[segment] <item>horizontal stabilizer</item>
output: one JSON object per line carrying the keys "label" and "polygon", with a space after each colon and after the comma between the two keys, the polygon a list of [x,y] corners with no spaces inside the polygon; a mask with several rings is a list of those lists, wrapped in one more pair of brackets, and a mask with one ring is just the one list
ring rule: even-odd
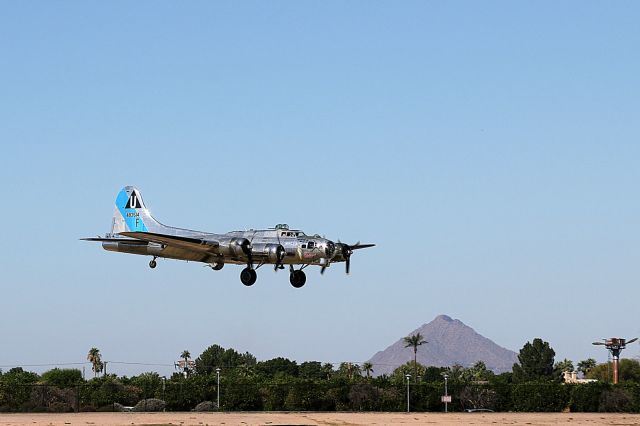
{"label": "horizontal stabilizer", "polygon": [[94,238],[81,238],[80,240],[86,241],[101,242],[124,242],[128,244],[147,244],[147,241],[143,241],[138,239],[126,238],[108,238],[96,237]]}

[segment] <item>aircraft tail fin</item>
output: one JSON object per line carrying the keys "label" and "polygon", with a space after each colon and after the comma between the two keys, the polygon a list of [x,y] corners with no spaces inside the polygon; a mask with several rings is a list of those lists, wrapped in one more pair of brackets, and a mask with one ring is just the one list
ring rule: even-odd
{"label": "aircraft tail fin", "polygon": [[154,232],[164,227],[152,217],[142,198],[139,190],[131,186],[125,186],[119,193],[115,202],[115,208],[112,220],[111,229],[111,234],[117,234],[123,232]]}

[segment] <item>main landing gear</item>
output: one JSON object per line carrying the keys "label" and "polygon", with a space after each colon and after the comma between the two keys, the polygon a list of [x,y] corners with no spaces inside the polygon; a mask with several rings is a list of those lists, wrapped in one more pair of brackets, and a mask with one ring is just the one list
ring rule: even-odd
{"label": "main landing gear", "polygon": [[[300,288],[305,285],[306,281],[306,275],[302,269],[296,270],[290,264],[290,282],[292,286],[296,288]],[[251,267],[246,267],[241,271],[240,278],[241,282],[246,286],[252,286],[256,282],[257,278],[257,274],[255,269]]]}
{"label": "main landing gear", "polygon": [[155,257],[149,262],[149,266],[152,270],[153,269],[157,266],[156,257]]}
{"label": "main landing gear", "polygon": [[290,282],[294,288],[301,288],[306,282],[306,276],[304,272],[302,269],[298,270],[293,269],[293,267],[291,264],[290,269]]}
{"label": "main landing gear", "polygon": [[256,282],[257,278],[257,274],[255,270],[255,269],[248,267],[241,271],[240,278],[242,283],[246,286],[250,286],[254,284]]}

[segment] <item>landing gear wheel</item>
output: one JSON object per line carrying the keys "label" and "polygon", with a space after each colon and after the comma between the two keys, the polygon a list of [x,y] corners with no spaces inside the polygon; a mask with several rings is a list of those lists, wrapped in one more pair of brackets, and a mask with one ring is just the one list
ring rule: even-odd
{"label": "landing gear wheel", "polygon": [[290,281],[293,287],[297,288],[301,288],[306,282],[306,277],[305,273],[301,270],[295,270],[290,273]]}
{"label": "landing gear wheel", "polygon": [[251,268],[247,268],[243,269],[240,275],[241,282],[246,286],[250,286],[254,284],[256,282],[257,278],[257,274],[255,270]]}
{"label": "landing gear wheel", "polygon": [[154,259],[149,262],[149,266],[152,270],[153,269],[157,266],[157,262],[156,263],[155,259]]}

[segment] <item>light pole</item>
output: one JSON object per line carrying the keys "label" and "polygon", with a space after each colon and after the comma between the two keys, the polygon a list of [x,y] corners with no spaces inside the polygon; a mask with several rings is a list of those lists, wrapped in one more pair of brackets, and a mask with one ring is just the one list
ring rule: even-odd
{"label": "light pole", "polygon": [[216,368],[217,380],[217,407],[219,411],[220,409],[220,373],[221,369],[220,368]]}
{"label": "light pole", "polygon": [[411,376],[410,374],[406,374],[405,377],[406,377],[407,387],[407,412],[410,412],[410,380]]}
{"label": "light pole", "polygon": [[448,376],[449,375],[445,374],[442,376],[444,377],[445,387],[445,413],[449,412],[448,411],[448,393],[447,384]]}

